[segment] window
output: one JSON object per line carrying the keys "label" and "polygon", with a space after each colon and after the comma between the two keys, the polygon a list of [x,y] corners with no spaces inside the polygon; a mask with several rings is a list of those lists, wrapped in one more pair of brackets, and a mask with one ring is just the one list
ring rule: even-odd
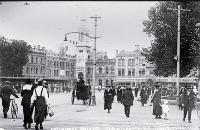
{"label": "window", "polygon": [[132,69],[132,76],[135,76],[135,69]]}
{"label": "window", "polygon": [[40,74],[44,73],[43,72],[43,67],[41,66]]}
{"label": "window", "polygon": [[145,75],[145,69],[142,69],[142,75]]}
{"label": "window", "polygon": [[99,85],[102,86],[102,81],[103,80],[99,79]]}
{"label": "window", "polygon": [[90,67],[88,67],[87,70],[88,74],[92,73],[90,71]]}
{"label": "window", "polygon": [[121,59],[118,59],[118,66],[121,66]]}
{"label": "window", "polygon": [[135,66],[135,59],[132,59],[132,66]]}
{"label": "window", "polygon": [[90,79],[88,79],[88,84],[90,84]]}
{"label": "window", "polygon": [[79,50],[79,53],[83,53],[83,50]]}
{"label": "window", "polygon": [[29,72],[29,67],[27,65],[26,70],[26,74],[30,73]]}
{"label": "window", "polygon": [[132,66],[132,65],[131,61],[133,60],[129,59],[128,60],[128,66]]}
{"label": "window", "polygon": [[125,66],[125,59],[122,59],[122,66]]}
{"label": "window", "polygon": [[122,76],[126,75],[125,74],[125,69],[122,69]]}
{"label": "window", "polygon": [[131,76],[131,69],[129,69],[128,72],[128,76]]}
{"label": "window", "polygon": [[36,71],[35,72],[37,76],[38,73],[38,67],[36,67]]}
{"label": "window", "polygon": [[43,58],[41,58],[41,65],[43,62]]}
{"label": "window", "polygon": [[90,56],[88,56],[88,59],[90,59]]}
{"label": "window", "polygon": [[35,62],[33,61],[33,57],[31,57],[31,63]]}
{"label": "window", "polygon": [[56,67],[56,61],[54,61],[54,67]]}
{"label": "window", "polygon": [[38,57],[36,57],[36,63],[38,63]]}
{"label": "window", "polygon": [[111,86],[113,86],[113,80],[111,80]]}
{"label": "window", "polygon": [[109,85],[109,82],[107,78],[106,83],[106,85]]}
{"label": "window", "polygon": [[102,74],[102,69],[103,68],[99,67],[99,74]]}
{"label": "window", "polygon": [[114,67],[111,67],[111,72],[113,75],[114,71]]}
{"label": "window", "polygon": [[106,67],[106,74],[109,74],[109,69],[110,68]]}
{"label": "window", "polygon": [[121,69],[118,69],[118,76],[121,76]]}

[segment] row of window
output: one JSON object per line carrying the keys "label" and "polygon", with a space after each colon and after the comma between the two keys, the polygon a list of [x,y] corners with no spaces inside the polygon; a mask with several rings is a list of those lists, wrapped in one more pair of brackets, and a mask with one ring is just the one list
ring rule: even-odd
{"label": "row of window", "polygon": [[27,66],[26,69],[26,74],[40,75],[44,74],[44,69],[45,67],[44,66],[38,67],[31,67]]}
{"label": "row of window", "polygon": [[[53,62],[49,60],[47,60],[47,64],[48,66],[52,66],[53,65],[56,69],[56,67],[59,68],[60,67],[62,69],[66,69],[64,68],[69,69],[74,69],[75,67],[75,63],[66,62],[62,62],[56,61]],[[52,63],[53,63],[53,64],[52,65]]]}
{"label": "row of window", "polygon": [[35,56],[37,57],[31,56],[31,63],[35,63],[44,64],[44,60],[45,62],[44,57],[39,57]]}
{"label": "row of window", "polygon": [[[65,71],[65,76],[74,76],[74,72],[69,73],[71,72],[69,71]],[[53,76],[58,77],[59,75],[59,70],[54,70],[53,73],[54,71]],[[47,73],[48,78],[49,77],[52,77],[51,71],[50,69]]]}
{"label": "row of window", "polygon": [[[91,74],[92,72],[93,67],[92,69],[92,67],[88,67],[87,70],[87,74]],[[101,74],[103,74],[103,71],[102,67],[99,67],[98,69],[98,73]],[[109,68],[107,66],[106,69],[105,73],[108,74],[109,74],[109,70]],[[114,67],[111,67],[111,71],[110,69],[111,72],[110,73],[113,74],[114,74]]]}
{"label": "row of window", "polygon": [[[137,63],[135,59],[128,59],[128,66],[135,66]],[[118,59],[118,66],[125,66],[125,59]],[[143,59],[139,59],[139,65],[144,65],[145,64],[145,60]]]}
{"label": "row of window", "polygon": [[[128,76],[135,76],[136,74],[136,73],[135,69],[128,69]],[[125,69],[118,69],[118,76],[125,76]],[[140,69],[139,71],[139,75],[142,76],[146,75],[145,74],[145,69]]]}
{"label": "row of window", "polygon": [[[113,85],[113,80],[110,80],[110,83],[108,79],[106,79],[104,85],[109,85],[113,86],[111,85]],[[100,80],[99,78],[98,85],[101,86],[104,84],[101,83],[103,83],[101,78]],[[87,84],[91,84],[92,79],[91,81],[91,79],[87,79]]]}

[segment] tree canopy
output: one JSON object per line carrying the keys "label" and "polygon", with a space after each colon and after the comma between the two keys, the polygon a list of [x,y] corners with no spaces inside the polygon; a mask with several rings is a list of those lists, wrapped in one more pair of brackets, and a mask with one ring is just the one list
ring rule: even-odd
{"label": "tree canopy", "polygon": [[143,22],[144,27],[144,31],[151,37],[153,37],[150,48],[146,49],[146,53],[144,54],[147,60],[151,63],[155,65],[155,74],[158,76],[170,76],[176,74],[177,70],[176,69],[177,62],[175,57],[177,56],[177,34],[178,18],[178,14],[177,10],[169,10],[171,9],[178,9],[178,5],[181,5],[181,9],[186,9],[191,11],[185,11],[181,10],[180,25],[180,77],[183,77],[189,74],[191,69],[198,66],[199,60],[199,54],[200,40],[197,33],[197,23],[200,23],[200,2],[196,1],[185,1],[181,2],[165,1],[161,1],[156,4],[155,7],[151,7],[148,13],[148,19]]}
{"label": "tree canopy", "polygon": [[23,70],[23,66],[26,65],[26,64],[28,60],[28,54],[29,54],[31,50],[31,46],[26,43],[25,41],[21,40],[10,40],[3,38],[5,37],[0,37],[0,60],[1,76],[22,76]]}

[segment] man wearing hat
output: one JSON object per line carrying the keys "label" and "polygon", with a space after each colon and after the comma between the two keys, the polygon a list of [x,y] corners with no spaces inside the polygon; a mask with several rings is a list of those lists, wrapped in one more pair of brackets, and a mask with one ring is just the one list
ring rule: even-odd
{"label": "man wearing hat", "polygon": [[108,113],[110,113],[111,108],[112,110],[113,96],[113,89],[112,91],[111,86],[106,86],[104,93],[104,110],[108,109]]}
{"label": "man wearing hat", "polygon": [[184,113],[183,121],[185,121],[185,119],[188,112],[188,120],[190,124],[191,122],[191,114],[194,107],[194,103],[195,95],[193,91],[191,86],[187,85],[185,86],[186,90],[183,95],[183,99]]}
{"label": "man wearing hat", "polygon": [[123,94],[122,95],[122,103],[124,106],[124,107],[125,114],[128,118],[130,114],[130,108],[133,104],[134,97],[132,91],[131,87],[127,87]]}
{"label": "man wearing hat", "polygon": [[11,86],[11,84],[8,80],[7,82],[6,80],[5,85],[4,87],[0,89],[0,96],[2,99],[2,104],[3,108],[4,118],[7,118],[7,113],[9,109],[10,105],[10,98],[11,94],[15,96],[17,98],[19,98],[15,91],[14,90]]}

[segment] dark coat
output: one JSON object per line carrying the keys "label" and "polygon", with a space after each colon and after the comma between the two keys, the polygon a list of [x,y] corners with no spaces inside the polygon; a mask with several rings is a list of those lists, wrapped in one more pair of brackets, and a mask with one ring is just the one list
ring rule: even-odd
{"label": "dark coat", "polygon": [[0,89],[0,95],[2,98],[2,100],[6,101],[10,101],[10,96],[13,95],[18,98],[18,96],[12,87],[11,87],[7,85],[6,85]]}
{"label": "dark coat", "polygon": [[162,115],[162,108],[160,104],[161,104],[161,95],[160,91],[156,91],[154,94],[151,102],[153,102],[153,115]]}
{"label": "dark coat", "polygon": [[195,106],[194,101],[195,103],[195,93],[192,91],[188,94],[186,90],[183,95],[183,103],[187,110],[188,109],[196,107]]}
{"label": "dark coat", "polygon": [[111,109],[112,108],[113,98],[114,97],[113,94],[113,90],[112,89],[108,90],[106,89],[104,92],[104,110],[107,109]]}
{"label": "dark coat", "polygon": [[122,104],[125,105],[129,106],[133,105],[133,102],[134,98],[133,94],[131,90],[127,90],[127,88],[122,95]]}
{"label": "dark coat", "polygon": [[148,91],[145,89],[146,90],[142,89],[141,90],[140,94],[141,98],[141,103],[146,104],[148,99]]}
{"label": "dark coat", "polygon": [[122,93],[122,89],[117,89],[117,101],[121,101]]}

